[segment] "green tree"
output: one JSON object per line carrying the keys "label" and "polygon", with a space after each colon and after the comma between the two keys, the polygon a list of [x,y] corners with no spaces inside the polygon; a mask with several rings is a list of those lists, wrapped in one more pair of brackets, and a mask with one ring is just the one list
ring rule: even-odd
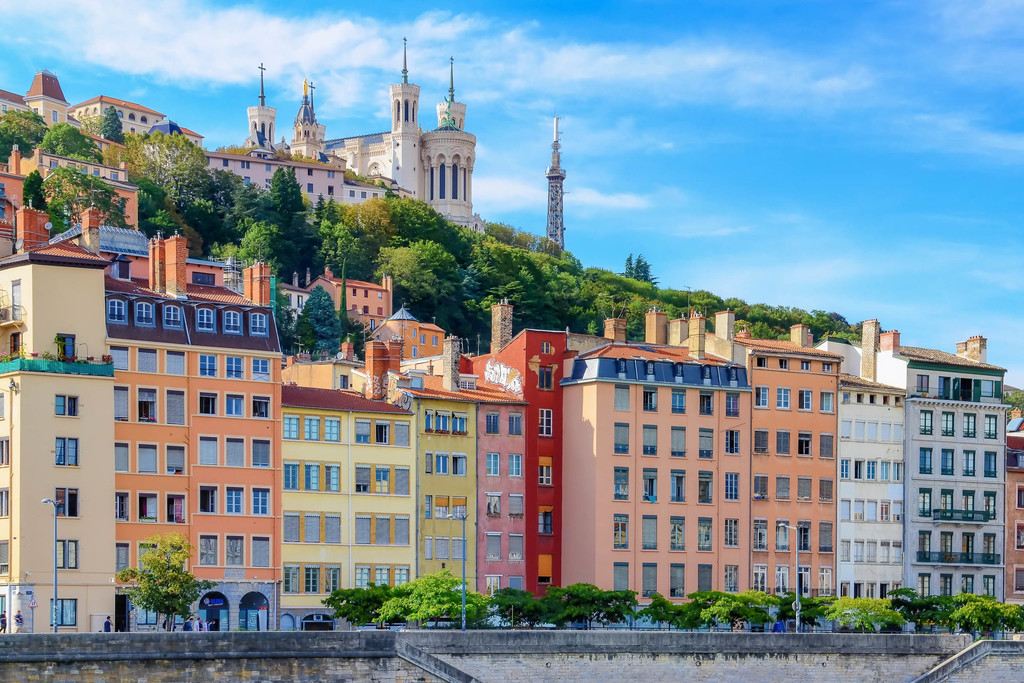
{"label": "green tree", "polygon": [[43,179],[38,170],[33,170],[25,176],[23,195],[23,205],[42,211],[46,211],[46,200],[43,185]]}
{"label": "green tree", "polygon": [[948,626],[950,622],[950,616],[956,607],[951,596],[941,596],[937,595],[921,596],[912,588],[906,587],[889,591],[892,608],[906,621],[914,623],[918,632],[938,626]]}
{"label": "green tree", "polygon": [[299,317],[297,325],[297,337],[304,349],[313,352],[335,352],[339,347],[340,343],[341,323],[333,301],[329,294],[319,284],[311,292]]}
{"label": "green tree", "polygon": [[879,629],[886,629],[900,626],[906,621],[900,613],[893,609],[890,599],[886,598],[862,598],[840,597],[824,610],[824,617],[830,621],[834,621],[845,627],[851,627],[858,631],[873,632]]}
{"label": "green tree", "polygon": [[191,606],[198,600],[202,592],[215,586],[217,582],[198,579],[186,569],[194,550],[184,535],[177,533],[151,536],[145,542],[146,549],[139,558],[139,566],[125,569],[117,573],[117,580],[130,585],[124,589],[133,605],[157,613],[159,622],[161,616],[173,617],[167,622],[172,622],[175,615],[186,619],[190,614]]}
{"label": "green tree", "polygon": [[286,292],[279,286],[276,293],[275,320],[282,352],[290,355],[294,350],[297,337],[297,325],[298,317],[289,304],[289,298]]}
{"label": "green tree", "polygon": [[779,605],[779,600],[761,591],[748,591],[738,594],[718,592],[711,592],[707,593],[708,603],[701,611],[701,620],[703,624],[728,624],[735,630],[741,629],[744,624],[762,625],[773,620],[770,609]]}
{"label": "green tree", "polygon": [[1007,393],[1004,398],[1004,402],[1010,404],[1013,409],[1024,411],[1024,390],[1018,390],[1020,389]]}
{"label": "green tree", "polygon": [[181,212],[193,202],[204,196],[209,183],[208,163],[202,149],[181,135],[167,135],[158,132],[150,134],[127,134],[124,139],[125,149],[120,153],[131,178],[146,177],[166,192],[166,200],[176,212]]}
{"label": "green tree", "polygon": [[671,602],[658,592],[651,595],[651,602],[644,608],[640,612],[638,616],[647,618],[652,622],[658,625],[678,626],[682,612],[681,606]]}
{"label": "green tree", "polygon": [[42,182],[48,212],[54,225],[69,227],[81,221],[81,216],[85,209],[92,206],[99,210],[105,223],[119,227],[127,227],[120,197],[101,178],[81,173],[69,167],[58,167]]}
{"label": "green tree", "polygon": [[245,261],[261,261],[269,263],[273,271],[277,269],[278,263],[276,259],[277,249],[282,239],[281,231],[275,224],[262,222],[246,219],[239,227],[243,230],[243,234],[238,255]]}
{"label": "green tree", "polygon": [[373,583],[369,583],[366,588],[339,589],[332,592],[328,597],[323,600],[324,605],[334,610],[334,618],[344,619],[354,626],[361,626],[371,623],[383,623],[380,613],[382,606],[392,597],[392,589],[387,585],[377,585]]}
{"label": "green tree", "polygon": [[501,620],[503,625],[514,628],[518,626],[532,628],[551,619],[551,600],[545,597],[537,598],[529,591],[512,588],[503,588],[494,592],[490,599],[490,608],[493,615]]}
{"label": "green tree", "polygon": [[[462,604],[461,579],[452,575],[448,569],[438,573],[425,576],[392,589],[392,595],[382,606],[379,611],[380,618],[388,622],[399,621],[409,621],[426,622],[445,618],[455,620],[461,617]],[[467,621],[475,621],[485,616],[487,611],[487,598],[474,591],[467,591],[466,596]]]}
{"label": "green tree", "polygon": [[996,631],[1016,629],[1021,617],[1021,608],[1017,605],[1001,603],[991,596],[982,596],[966,593],[960,593],[952,598],[953,609],[950,613],[946,625],[952,630],[960,630],[975,633],[990,633]]}
{"label": "green tree", "polygon": [[552,622],[559,626],[564,626],[570,623],[583,622],[588,630],[592,627],[594,620],[601,620],[610,603],[607,593],[593,584],[585,583],[578,583],[565,587],[553,587],[548,590],[548,595],[552,600],[557,610],[552,616]]}
{"label": "green tree", "polygon": [[18,145],[23,156],[31,156],[33,151],[43,139],[47,131],[46,123],[40,115],[34,112],[10,110],[0,116],[0,160],[6,161],[9,157],[14,144]]}
{"label": "green tree", "polygon": [[93,141],[74,127],[67,123],[55,123],[48,130],[39,145],[44,151],[61,156],[70,157],[92,162],[98,162],[102,158],[99,149]]}
{"label": "green tree", "polygon": [[121,120],[118,116],[116,110],[113,106],[109,106],[104,112],[100,126],[99,135],[103,138],[112,142],[123,144],[125,139]]}

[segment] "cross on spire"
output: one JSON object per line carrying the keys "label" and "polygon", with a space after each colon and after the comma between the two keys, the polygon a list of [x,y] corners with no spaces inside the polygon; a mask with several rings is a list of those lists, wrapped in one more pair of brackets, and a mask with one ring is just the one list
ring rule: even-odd
{"label": "cross on spire", "polygon": [[261,107],[265,105],[264,78],[264,73],[265,69],[261,61],[259,68],[261,72],[260,77],[261,81],[260,84],[260,88],[259,103]]}
{"label": "cross on spire", "polygon": [[312,80],[309,82],[310,100],[310,104],[311,108],[314,108],[313,99],[313,95],[315,90],[315,86]]}

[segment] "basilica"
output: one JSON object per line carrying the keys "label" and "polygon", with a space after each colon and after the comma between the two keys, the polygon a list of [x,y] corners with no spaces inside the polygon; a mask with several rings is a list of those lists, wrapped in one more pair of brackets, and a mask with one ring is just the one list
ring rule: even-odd
{"label": "basilica", "polygon": [[286,152],[293,158],[300,158],[348,169],[372,181],[382,180],[401,194],[425,201],[450,221],[481,231],[484,221],[472,209],[473,175],[475,160],[476,137],[465,130],[466,105],[455,100],[454,81],[454,59],[451,64],[448,96],[436,105],[436,126],[428,119],[425,130],[420,119],[420,87],[409,82],[407,53],[403,53],[402,82],[390,85],[390,130],[371,134],[332,138],[327,138],[325,126],[317,121],[314,99],[315,85],[304,81],[302,100],[294,120],[292,142],[287,144],[283,135],[278,143],[273,142],[277,109],[266,105],[262,64],[259,104],[248,108],[248,137],[242,146],[270,154]]}

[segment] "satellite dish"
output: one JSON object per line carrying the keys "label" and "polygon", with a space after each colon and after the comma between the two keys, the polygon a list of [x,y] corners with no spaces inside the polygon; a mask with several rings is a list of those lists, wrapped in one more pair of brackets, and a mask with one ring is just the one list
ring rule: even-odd
{"label": "satellite dish", "polygon": [[20,238],[15,241],[15,251],[21,251],[23,248],[24,242],[24,238]]}
{"label": "satellite dish", "polygon": [[52,222],[48,222],[50,221],[46,222],[44,227],[49,231],[52,230],[53,226]]}

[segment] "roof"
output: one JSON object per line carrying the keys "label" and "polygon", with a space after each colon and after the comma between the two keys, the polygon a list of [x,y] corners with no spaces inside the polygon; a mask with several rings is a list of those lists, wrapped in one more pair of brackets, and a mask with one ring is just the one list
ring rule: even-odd
{"label": "roof", "polygon": [[1015,432],[1024,431],[1024,417],[1020,418],[1014,418],[1010,420],[1006,427],[1007,434]]}
{"label": "roof", "polygon": [[443,387],[443,377],[431,375],[423,376],[424,385],[423,389],[405,387],[401,389],[416,397],[471,402],[522,404],[523,400],[515,395],[478,380],[476,389],[460,389],[456,391],[449,391]]}
{"label": "roof", "polygon": [[23,96],[6,90],[0,89],[0,99],[6,100],[24,106],[24,98]]}
{"label": "roof", "polygon": [[388,413],[408,415],[410,413],[394,405],[381,401],[374,401],[354,392],[342,390],[305,387],[285,383],[282,387],[282,405],[288,407],[298,407],[353,411]]}
{"label": "roof", "polygon": [[726,365],[726,360],[718,357],[709,355],[702,359],[692,356],[687,347],[681,347],[649,344],[645,343],[613,342],[584,352],[579,355],[580,359],[597,358],[657,360],[676,362],[697,362],[714,365]]}
{"label": "roof", "polygon": [[166,119],[152,126],[148,132],[152,134],[153,133],[159,132],[165,135],[171,135],[175,134],[184,135],[184,134],[180,126],[172,120]]}
{"label": "roof", "polygon": [[[370,282],[351,279],[346,279],[345,282],[346,286],[380,289],[385,289],[381,284]],[[340,281],[340,278],[330,278],[336,281]]]}
{"label": "roof", "polygon": [[883,384],[863,378],[845,373],[840,374],[839,384],[841,388],[857,388],[875,391],[897,393],[902,395],[906,395],[906,390],[903,388]]}
{"label": "roof", "polygon": [[734,338],[734,342],[747,348],[756,351],[799,354],[838,360],[843,359],[840,354],[825,351],[811,347],[805,347],[788,340],[779,340],[744,338]]}
{"label": "roof", "polygon": [[[186,295],[189,300],[244,306],[257,306],[253,302],[233,290],[223,286],[203,285],[192,283],[186,283]],[[141,295],[162,298],[176,298],[168,294],[158,292],[150,288],[147,278],[134,278],[127,280],[107,276],[106,285],[107,291]]]}
{"label": "roof", "polygon": [[390,133],[390,131],[374,133],[330,139],[325,141],[325,149],[332,149],[343,145],[350,140],[361,140],[365,143],[370,144],[379,142],[383,142],[384,136]]}
{"label": "roof", "polygon": [[63,93],[56,75],[46,70],[35,73],[32,84],[26,96],[31,97],[42,96],[66,103],[66,99]]}
{"label": "roof", "polygon": [[150,113],[159,117],[164,117],[162,113],[136,103],[116,98],[100,95],[73,106],[71,109],[75,109],[97,102],[128,108]]}
{"label": "roof", "polygon": [[180,130],[187,136],[189,135],[201,138],[205,137],[192,130],[185,127],[179,126]]}
{"label": "roof", "polygon": [[96,255],[72,243],[61,243],[19,253],[0,260],[0,268],[12,267],[26,263],[42,263],[54,265],[62,265],[74,267],[99,268],[106,268],[110,262],[106,259]]}
{"label": "roof", "polygon": [[420,321],[410,313],[403,303],[399,310],[394,312],[391,316],[384,320],[383,322],[396,321],[407,321],[420,323]]}
{"label": "roof", "polygon": [[[134,229],[117,227],[106,225],[100,225],[100,251],[122,254],[129,254],[139,256],[148,256],[148,244],[149,240],[144,233]],[[50,245],[77,238],[81,233],[81,225],[79,224],[55,236],[49,240]]]}
{"label": "roof", "polygon": [[910,361],[948,365],[962,367],[1001,371],[1005,372],[1005,368],[975,361],[953,354],[938,350],[919,347],[901,346],[896,354],[897,355]]}

